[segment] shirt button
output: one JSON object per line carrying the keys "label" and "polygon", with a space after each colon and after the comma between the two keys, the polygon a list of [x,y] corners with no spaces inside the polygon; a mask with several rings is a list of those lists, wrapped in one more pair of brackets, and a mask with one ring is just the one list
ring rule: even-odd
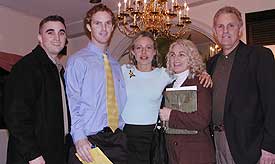
{"label": "shirt button", "polygon": [[179,144],[177,142],[173,142],[175,143],[173,144],[177,146]]}

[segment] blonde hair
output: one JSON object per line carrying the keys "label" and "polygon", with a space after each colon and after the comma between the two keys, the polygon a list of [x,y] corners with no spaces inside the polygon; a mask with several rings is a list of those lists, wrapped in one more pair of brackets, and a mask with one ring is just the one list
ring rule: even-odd
{"label": "blonde hair", "polygon": [[186,55],[184,56],[188,57],[188,62],[190,74],[189,77],[193,77],[196,75],[202,74],[201,73],[206,71],[205,64],[203,61],[202,57],[199,52],[197,48],[193,42],[189,40],[183,39],[178,39],[170,45],[169,50],[166,56],[167,58],[167,64],[169,67],[170,54],[172,50],[175,46],[175,45],[179,45],[183,47],[184,51],[185,49],[187,53],[183,55]]}

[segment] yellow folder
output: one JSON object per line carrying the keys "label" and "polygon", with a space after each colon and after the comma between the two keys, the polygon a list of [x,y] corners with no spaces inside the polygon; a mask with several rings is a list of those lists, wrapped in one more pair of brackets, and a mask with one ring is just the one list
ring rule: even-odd
{"label": "yellow folder", "polygon": [[93,162],[87,162],[83,161],[77,153],[75,153],[75,154],[80,161],[84,164],[113,164],[105,155],[97,146],[96,148],[90,149],[90,153],[93,159]]}

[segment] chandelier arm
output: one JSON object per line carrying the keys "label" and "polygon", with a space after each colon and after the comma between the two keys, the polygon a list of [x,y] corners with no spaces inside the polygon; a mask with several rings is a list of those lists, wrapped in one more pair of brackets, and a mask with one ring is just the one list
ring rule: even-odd
{"label": "chandelier arm", "polygon": [[122,24],[118,23],[118,26],[117,26],[120,32],[125,35],[131,38],[133,38],[136,34],[137,32],[135,30],[131,30],[131,28],[129,28],[125,25],[120,25]]}

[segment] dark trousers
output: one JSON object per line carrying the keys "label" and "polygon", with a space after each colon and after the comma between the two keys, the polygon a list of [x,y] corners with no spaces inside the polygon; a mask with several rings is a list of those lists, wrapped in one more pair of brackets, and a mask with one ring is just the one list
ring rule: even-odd
{"label": "dark trousers", "polygon": [[235,164],[235,163],[231,154],[228,144],[224,129],[221,131],[214,131],[214,135],[216,151],[216,164]]}
{"label": "dark trousers", "polygon": [[[117,164],[127,164],[127,158],[128,154],[127,145],[127,140],[126,136],[120,129],[116,129],[115,133],[108,127],[105,128],[100,132],[95,135],[88,136],[88,140],[94,145],[95,145],[101,149],[106,156],[110,159],[112,163]],[[72,146],[70,150],[69,163],[70,164],[81,164],[81,163],[75,155],[76,151],[75,146]]]}
{"label": "dark trousers", "polygon": [[72,148],[73,144],[72,138],[70,134],[67,134],[65,138],[65,163],[67,164],[69,159],[69,155],[71,154],[69,154],[70,148],[71,146]]}
{"label": "dark trousers", "polygon": [[150,164],[150,151],[153,133],[153,130],[155,126],[155,124],[151,125],[134,125],[126,124],[123,131],[127,136],[127,143],[129,152],[128,159],[128,163],[131,164]]}

